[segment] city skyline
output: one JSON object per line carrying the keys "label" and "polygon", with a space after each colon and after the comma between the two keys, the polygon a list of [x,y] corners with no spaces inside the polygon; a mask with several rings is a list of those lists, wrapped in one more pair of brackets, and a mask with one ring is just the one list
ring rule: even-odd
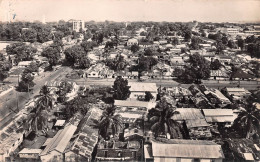
{"label": "city skyline", "polygon": [[195,2],[190,0],[164,0],[160,1],[156,0],[133,0],[129,1],[123,0],[112,0],[108,1],[100,0],[78,0],[74,1],[66,0],[55,1],[47,0],[25,0],[21,1],[13,0],[2,0],[0,6],[0,21],[6,21],[11,19],[15,21],[33,21],[37,20],[42,21],[44,16],[46,22],[63,20],[67,21],[70,19],[81,19],[87,21],[103,21],[107,20],[112,21],[164,21],[173,22],[182,21],[186,22],[196,20],[202,22],[260,22],[260,17],[259,11],[260,5],[260,1],[256,0],[231,0],[227,1],[221,0],[199,0]]}

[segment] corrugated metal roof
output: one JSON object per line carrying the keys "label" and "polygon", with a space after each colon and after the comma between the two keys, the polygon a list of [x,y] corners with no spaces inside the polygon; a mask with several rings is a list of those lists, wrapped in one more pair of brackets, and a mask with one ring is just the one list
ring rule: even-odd
{"label": "corrugated metal roof", "polygon": [[33,149],[29,148],[25,148],[23,149],[18,153],[21,154],[39,154],[43,151],[40,149]]}
{"label": "corrugated metal roof", "polygon": [[162,143],[152,142],[152,152],[154,157],[162,157],[173,158],[177,157],[190,158],[224,158],[224,156],[220,145],[214,144],[215,145],[193,144],[168,144]]}
{"label": "corrugated metal roof", "polygon": [[130,89],[131,92],[143,92],[147,91],[152,92],[157,92],[157,88],[156,83],[143,83],[131,82],[127,84],[130,86],[131,86]]}
{"label": "corrugated metal roof", "polygon": [[231,109],[203,109],[204,114],[206,117],[211,116],[233,116],[233,110]]}
{"label": "corrugated metal roof", "polygon": [[65,149],[73,135],[77,128],[77,127],[73,125],[69,125],[63,129],[59,131],[58,132],[53,138],[42,152],[41,155],[46,155],[52,151],[55,150],[61,153],[63,153]]}
{"label": "corrugated metal roof", "polygon": [[94,126],[93,120],[99,120],[102,114],[103,110],[102,110],[98,108],[94,107],[90,109],[83,119],[84,121],[80,127],[79,125],[80,131],[80,132],[77,138],[74,142],[74,143],[71,147],[71,149],[68,148],[68,150],[70,150],[87,158],[90,158],[94,148],[98,140],[98,130],[93,128],[93,124]]}
{"label": "corrugated metal roof", "polygon": [[203,119],[196,119],[194,120],[187,120],[185,121],[188,129],[190,128],[201,127],[206,127],[210,125],[205,121],[207,120]]}
{"label": "corrugated metal roof", "polygon": [[206,121],[211,123],[214,122],[233,122],[234,121],[234,117],[233,116],[229,117],[231,116],[221,116],[223,117],[219,116],[214,116],[216,117],[211,116],[210,117],[206,117]]}
{"label": "corrugated metal roof", "polygon": [[175,114],[171,119],[179,121],[188,120],[200,119],[204,119],[204,117],[199,109],[195,108],[178,108],[175,110],[179,112],[179,114]]}

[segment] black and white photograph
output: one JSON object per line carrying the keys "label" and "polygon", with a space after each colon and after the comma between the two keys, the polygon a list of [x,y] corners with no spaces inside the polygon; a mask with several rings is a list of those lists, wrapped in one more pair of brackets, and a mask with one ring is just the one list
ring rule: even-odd
{"label": "black and white photograph", "polygon": [[113,162],[117,161],[148,162],[260,162],[260,0],[0,0],[0,162]]}

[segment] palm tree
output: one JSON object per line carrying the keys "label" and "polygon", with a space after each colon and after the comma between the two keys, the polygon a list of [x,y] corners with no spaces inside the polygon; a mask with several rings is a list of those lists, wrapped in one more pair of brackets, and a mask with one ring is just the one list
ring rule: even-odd
{"label": "palm tree", "polygon": [[37,108],[42,107],[45,109],[50,109],[48,108],[52,109],[53,107],[52,101],[54,100],[51,94],[50,95],[50,91],[49,88],[45,85],[41,88],[40,93],[40,94],[34,97],[37,99],[36,102],[36,106]]}
{"label": "palm tree", "polygon": [[256,108],[256,107],[252,102],[251,104],[249,103],[246,107],[245,109],[241,109],[241,111],[238,116],[235,120],[232,127],[233,127],[234,130],[238,130],[240,135],[241,134],[243,138],[244,137],[248,139],[252,137],[252,135],[259,133],[260,133],[260,110]]}
{"label": "palm tree", "polygon": [[108,107],[103,113],[99,122],[98,125],[100,133],[100,135],[104,138],[106,138],[108,134],[107,135],[108,129],[112,129],[112,134],[114,135],[118,133],[123,126],[122,122],[122,118],[121,115],[117,114],[118,115],[113,114],[115,113],[115,108],[113,107]]}
{"label": "palm tree", "polygon": [[[179,131],[179,123],[171,119],[173,115],[178,114],[180,113],[177,110],[176,112],[176,108],[171,105],[173,104],[168,103],[165,98],[162,98],[160,102],[158,103],[157,107],[150,110],[148,116],[149,119],[152,124],[151,129],[153,133],[154,131],[155,137],[158,137],[160,135],[167,135],[168,132],[172,138],[176,138]],[[177,131],[178,129],[178,133]]]}

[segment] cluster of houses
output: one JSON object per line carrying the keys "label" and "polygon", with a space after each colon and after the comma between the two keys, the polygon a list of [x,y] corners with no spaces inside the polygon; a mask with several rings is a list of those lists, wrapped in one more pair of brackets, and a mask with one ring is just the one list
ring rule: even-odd
{"label": "cluster of houses", "polygon": [[[212,88],[201,85],[192,85],[188,88],[180,87],[157,87],[155,83],[131,82],[129,84],[131,93],[128,99],[124,100],[115,100],[114,105],[116,109],[114,114],[122,116],[123,127],[119,131],[118,135],[113,135],[112,129],[108,129],[109,139],[104,139],[100,137],[99,130],[95,127],[96,122],[100,120],[104,109],[100,108],[100,104],[93,104],[85,116],[79,113],[73,114],[73,117],[68,120],[63,118],[55,118],[56,123],[51,123],[50,128],[53,132],[52,136],[43,139],[42,141],[27,147],[21,147],[28,132],[25,133],[19,130],[22,126],[24,120],[30,111],[34,102],[29,102],[26,108],[18,113],[16,118],[4,129],[0,131],[0,161],[16,160],[35,161],[125,161],[212,161],[221,162],[225,157],[223,151],[224,146],[212,140],[220,136],[219,127],[231,127],[240,110],[232,110],[229,106],[233,103],[238,103],[251,94],[247,89],[239,87],[218,89]],[[210,79],[215,80],[250,80],[254,79],[251,70],[247,68],[242,68],[236,72],[232,72],[230,64],[248,64],[248,60],[252,60],[252,58],[246,58],[241,55],[235,55],[235,52],[230,49],[225,50],[225,55],[217,55],[213,52],[215,41],[201,37],[200,49],[187,51],[183,50],[187,47],[189,42],[184,42],[184,38],[180,36],[165,36],[156,41],[147,42],[141,41],[146,37],[141,35],[142,32],[146,32],[146,28],[140,28],[133,37],[123,35],[119,36],[120,40],[119,44],[110,52],[108,57],[112,59],[119,55],[123,56],[128,62],[137,64],[139,55],[138,52],[132,54],[130,47],[134,45],[139,45],[140,51],[144,51],[148,48],[153,49],[153,56],[159,60],[158,64],[152,67],[151,71],[142,73],[142,76],[146,76],[151,79],[172,79],[175,68],[182,68],[186,65],[190,55],[198,53],[206,59],[212,61],[218,59],[223,66],[218,70],[211,70],[211,75]],[[167,134],[166,137],[154,138],[153,132],[147,127],[149,120],[147,116],[150,110],[156,107],[158,97],[168,97],[171,101],[176,101],[176,110],[178,114],[172,116],[171,120],[178,122],[180,126],[177,139],[172,139]],[[129,79],[136,79],[140,74],[136,71],[127,71],[115,72],[103,63],[98,61],[106,59],[101,57],[105,49],[105,44],[111,39],[104,39],[103,43],[99,46],[94,48],[88,55],[91,61],[91,66],[87,69],[83,70],[82,77],[91,78],[114,78],[118,76]],[[231,146],[238,149],[238,153],[246,160],[259,160],[260,154],[259,144],[252,143],[252,141],[243,141],[242,145],[246,148],[241,151],[243,147],[236,140],[226,142]],[[80,88],[77,84],[72,83],[72,90],[66,95],[69,101],[77,95]],[[62,83],[58,82],[45,83],[51,90],[53,94],[58,90]],[[16,69],[22,69],[28,67],[31,62],[20,62]],[[222,31],[231,34],[238,34],[237,30],[233,28],[231,29],[222,29]],[[153,97],[150,101],[144,101],[146,92],[150,92]],[[176,45],[168,41],[170,38],[176,38],[181,42]],[[78,28],[78,23],[82,25],[82,22],[78,21],[73,23],[73,28]],[[43,58],[37,57],[44,67],[44,62],[48,62]],[[52,110],[59,114],[59,108]],[[67,38],[66,42],[71,41],[71,38]],[[155,52],[159,49],[165,52]],[[10,73],[17,74],[11,69]]]}

